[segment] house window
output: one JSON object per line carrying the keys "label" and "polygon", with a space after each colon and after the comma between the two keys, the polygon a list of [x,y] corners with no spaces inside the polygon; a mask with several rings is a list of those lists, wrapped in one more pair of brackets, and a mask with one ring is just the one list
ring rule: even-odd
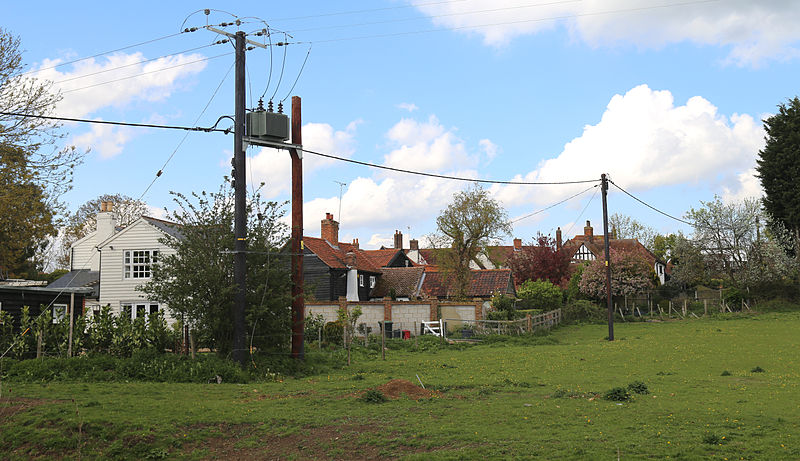
{"label": "house window", "polygon": [[54,304],[52,307],[52,324],[56,324],[62,321],[66,317],[67,309],[67,304]]}
{"label": "house window", "polygon": [[158,250],[124,250],[124,279],[135,278],[133,279],[150,278],[152,275],[152,265],[156,262],[158,254]]}
{"label": "house window", "polygon": [[574,257],[579,260],[586,261],[591,261],[595,259],[595,255],[584,245],[582,245],[577,252]]}
{"label": "house window", "polygon": [[121,303],[121,314],[125,316],[130,317],[132,321],[138,318],[143,318],[147,320],[150,314],[156,314],[159,310],[159,306],[157,303],[145,302],[137,302],[135,303]]}
{"label": "house window", "polygon": [[369,281],[370,285],[370,289],[376,288],[375,287],[376,283],[376,276],[370,276]]}
{"label": "house window", "polygon": [[364,287],[364,276],[363,274],[360,274],[358,275],[359,287]]}

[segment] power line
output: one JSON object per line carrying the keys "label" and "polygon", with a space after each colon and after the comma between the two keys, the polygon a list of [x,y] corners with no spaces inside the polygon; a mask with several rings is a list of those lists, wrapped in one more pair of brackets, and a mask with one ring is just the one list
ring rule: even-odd
{"label": "power line", "polygon": [[219,129],[212,127],[208,128],[200,127],[193,127],[169,125],[148,124],[116,121],[92,120],[88,119],[39,115],[0,111],[0,115],[19,117],[45,119],[72,122],[88,123],[123,126],[148,128],[169,129],[192,131],[213,132],[222,132],[227,134],[231,131],[228,129]]}
{"label": "power line", "polygon": [[650,6],[583,13],[578,13],[566,15],[541,18],[529,19],[472,25],[421,30],[369,35],[356,36],[321,40],[314,40],[315,43],[327,43],[378,38],[384,38],[409,35],[418,35],[430,33],[460,30],[465,30],[496,26],[568,19],[583,17],[616,14],[682,6],[715,2],[722,0],[694,0],[685,2]]}
{"label": "power line", "polygon": [[597,190],[596,188],[591,197],[578,216],[573,222],[569,229],[566,231],[566,235],[569,235],[577,222],[580,221],[581,218],[595,198],[597,194]]}
{"label": "power line", "polygon": [[197,63],[214,59],[226,56],[233,54],[233,52],[229,52],[218,55],[204,58],[155,70],[140,73],[135,75],[112,80],[91,85],[79,88],[62,91],[61,94],[65,94],[88,89],[125,80],[136,78],[146,75],[164,71]]}
{"label": "power line", "polygon": [[305,57],[302,65],[300,69],[297,77],[289,91],[288,91],[286,96],[279,102],[281,102],[285,101],[290,96],[296,85],[302,73],[310,55],[311,50],[313,45],[309,45],[309,47],[307,53]]}
{"label": "power line", "polygon": [[384,24],[425,20],[446,17],[461,16],[521,9],[555,5],[569,3],[581,2],[583,0],[558,0],[549,2],[518,5],[506,7],[477,10],[462,12],[447,13],[427,16],[428,15],[408,18],[391,19],[387,20],[361,23],[338,25],[326,26],[291,30],[292,33],[341,28],[359,27],[363,26]]}
{"label": "power line", "polygon": [[26,72],[20,75],[36,73],[64,66],[86,60],[117,52],[136,47],[148,44],[169,38],[171,38],[187,32],[182,31],[181,32],[172,34],[141,42],[116,49],[99,53],[91,56],[80,58],[62,63],[52,66]]}
{"label": "power line", "polygon": [[550,205],[546,207],[531,213],[516,219],[509,221],[509,224],[512,224],[522,220],[533,216],[541,213],[564,203],[589,191],[590,190],[599,186],[599,183],[594,185],[560,201]]}
{"label": "power line", "polygon": [[308,153],[337,160],[374,168],[409,174],[445,179],[479,183],[492,184],[519,185],[565,185],[570,184],[593,183],[599,181],[596,179],[586,180],[551,182],[526,182],[479,179],[444,175],[403,169],[370,163],[317,152],[302,147],[298,150]]}
{"label": "power line", "polygon": [[610,179],[608,181],[621,191],[638,202],[655,211],[665,216],[677,221],[694,227],[696,224],[673,216],[665,212],[660,210],[638,198],[625,190]]}
{"label": "power line", "polygon": [[[181,140],[156,174],[151,182],[140,196],[139,201],[143,198],[151,188],[156,181],[163,173],[163,171],[185,141],[188,137],[190,131],[187,131]],[[210,105],[233,68],[235,64],[231,64],[228,70],[214,91],[212,95],[198,116],[194,123],[197,124]]]}
{"label": "power line", "polygon": [[197,47],[178,52],[136,62],[112,68],[102,70],[65,79],[53,82],[54,84],[58,84],[100,74],[109,72],[150,62],[160,59],[179,55],[184,53],[188,53],[194,51],[216,45],[217,42]]}

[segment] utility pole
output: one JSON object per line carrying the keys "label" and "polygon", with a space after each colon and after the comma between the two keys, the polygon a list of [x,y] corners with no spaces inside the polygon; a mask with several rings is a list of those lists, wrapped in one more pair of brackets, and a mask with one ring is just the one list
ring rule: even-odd
{"label": "utility pole", "polygon": [[235,33],[235,84],[234,151],[234,235],[235,239],[234,254],[234,282],[236,286],[232,316],[233,322],[233,337],[232,354],[233,360],[244,366],[247,358],[246,352],[245,327],[244,321],[246,305],[246,229],[247,225],[246,206],[246,166],[243,139],[245,132],[245,34],[242,30]]}
{"label": "utility pole", "polygon": [[603,216],[605,251],[606,283],[607,305],[608,331],[608,341],[614,341],[614,332],[613,330],[614,316],[611,287],[610,247],[608,227],[607,199],[608,183],[606,174],[601,174],[601,184]]}
{"label": "utility pole", "polygon": [[[292,262],[291,266],[292,290],[292,325],[291,358],[304,359],[304,301],[303,286],[304,282],[303,265],[303,199],[302,176],[302,156],[297,148],[291,148],[290,152],[292,171],[292,229],[291,240]],[[292,143],[299,146],[302,142],[301,98],[293,95],[292,99],[291,132]]]}

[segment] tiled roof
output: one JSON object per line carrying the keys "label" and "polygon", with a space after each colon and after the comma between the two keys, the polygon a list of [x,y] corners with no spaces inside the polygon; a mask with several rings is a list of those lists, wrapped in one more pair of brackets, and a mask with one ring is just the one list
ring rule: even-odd
{"label": "tiled roof", "polygon": [[381,273],[381,269],[375,265],[370,257],[362,250],[356,248],[353,244],[340,242],[335,247],[330,243],[324,239],[313,237],[303,237],[303,243],[305,247],[319,257],[321,261],[331,268],[342,269],[347,269],[349,266],[347,254],[351,252],[355,254],[356,260],[355,269],[363,271],[377,273]]}
{"label": "tiled roof", "polygon": [[[609,246],[611,250],[622,251],[641,254],[640,255],[652,265],[657,261],[657,257],[636,239],[609,239]],[[583,244],[594,254],[596,258],[603,258],[605,251],[605,241],[603,236],[595,236],[590,240],[584,236],[580,235],[562,244],[564,248],[575,247],[575,252]]]}
{"label": "tiled roof", "polygon": [[425,272],[425,267],[419,266],[414,267],[382,268],[382,275],[370,296],[381,298],[390,295],[393,288],[394,294],[399,297],[406,297],[411,298],[420,296],[421,283]]}
{"label": "tiled roof", "polygon": [[80,269],[78,270],[73,270],[63,275],[48,285],[47,288],[52,288],[57,289],[64,288],[87,287],[93,287],[95,292],[93,296],[97,296],[97,294],[99,283],[99,272],[86,269]]}
{"label": "tiled roof", "polygon": [[[510,269],[495,269],[493,270],[471,270],[472,279],[468,295],[470,297],[476,297],[487,298],[491,296],[495,293],[515,294],[513,291],[513,277]],[[443,274],[440,270],[428,267],[425,271],[425,275],[422,286],[422,291],[426,296],[441,297],[447,297],[453,294],[448,288],[448,284]]]}
{"label": "tiled roof", "polygon": [[392,249],[380,249],[378,250],[362,250],[372,261],[376,267],[387,267],[397,254],[404,250]]}
{"label": "tiled roof", "polygon": [[181,225],[177,223],[147,216],[142,216],[142,218],[152,225],[160,230],[164,233],[177,239],[183,239],[183,236],[180,229]]}

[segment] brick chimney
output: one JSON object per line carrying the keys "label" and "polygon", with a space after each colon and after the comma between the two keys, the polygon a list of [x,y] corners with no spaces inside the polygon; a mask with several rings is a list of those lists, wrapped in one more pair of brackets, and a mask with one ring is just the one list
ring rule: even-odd
{"label": "brick chimney", "polygon": [[353,238],[353,242],[352,244],[355,249],[359,249],[359,241],[356,237],[354,240]]}
{"label": "brick chimney", "polygon": [[562,246],[562,232],[559,226],[556,231],[556,250],[560,250]]}
{"label": "brick chimney", "polygon": [[410,243],[410,249],[413,250],[419,250],[419,244],[417,239],[411,239],[409,243]]}
{"label": "brick chimney", "polygon": [[403,238],[402,233],[398,230],[396,230],[394,236],[394,249],[403,249]]}
{"label": "brick chimney", "polygon": [[339,223],[333,219],[333,215],[330,213],[326,213],[326,218],[321,221],[321,238],[327,241],[333,245],[338,245],[338,239]]}
{"label": "brick chimney", "polygon": [[96,242],[99,243],[104,241],[116,233],[116,222],[113,210],[113,202],[107,201],[102,201],[100,205],[100,211],[96,218],[97,227]]}
{"label": "brick chimney", "polygon": [[590,220],[586,220],[586,225],[584,229],[584,235],[588,241],[593,239],[593,229],[590,224]]}
{"label": "brick chimney", "polygon": [[522,239],[518,238],[514,238],[513,241],[513,245],[514,251],[521,251],[522,249]]}

